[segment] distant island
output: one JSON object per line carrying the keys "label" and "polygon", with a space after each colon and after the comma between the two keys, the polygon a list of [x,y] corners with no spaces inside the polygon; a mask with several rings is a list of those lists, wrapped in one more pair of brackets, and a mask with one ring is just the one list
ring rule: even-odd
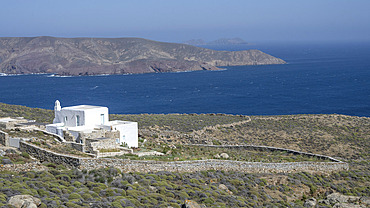
{"label": "distant island", "polygon": [[240,38],[221,38],[216,40],[208,42],[207,42],[202,39],[194,39],[183,42],[185,44],[196,46],[205,46],[216,45],[220,46],[225,45],[248,45],[249,43]]}
{"label": "distant island", "polygon": [[257,50],[231,51],[219,51],[202,48],[184,44],[161,42],[138,38],[61,38],[45,36],[38,37],[0,37],[0,73],[11,74],[24,74],[43,73],[67,76],[95,75],[104,74],[130,74],[164,72],[174,72],[204,70],[218,70],[218,66],[254,65],[283,64],[286,62],[281,59],[277,58]]}

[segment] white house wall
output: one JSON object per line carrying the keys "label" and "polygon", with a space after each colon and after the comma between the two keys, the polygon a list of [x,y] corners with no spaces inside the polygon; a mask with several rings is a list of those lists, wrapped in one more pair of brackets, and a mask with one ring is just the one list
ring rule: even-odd
{"label": "white house wall", "polygon": [[120,133],[120,142],[121,144],[126,143],[128,147],[138,147],[138,126],[137,122],[129,122],[129,123],[118,125],[115,126]]}
{"label": "white house wall", "polygon": [[[81,126],[84,125],[85,121],[85,115],[84,111],[71,110],[65,109],[60,110],[62,111],[57,111],[56,113],[57,119],[54,120],[59,121],[61,123],[65,123],[63,124],[67,127],[72,127],[77,126],[77,114],[80,118],[80,124]],[[65,120],[65,117],[67,117],[67,120]]]}
{"label": "white house wall", "polygon": [[102,108],[97,108],[85,110],[85,124],[86,126],[90,126],[101,125],[102,123],[101,118],[101,114],[105,115],[104,116],[104,124],[107,124],[108,122],[109,117],[108,114],[108,108],[104,107],[100,107]]}
{"label": "white house wall", "polygon": [[55,123],[57,124],[52,124],[46,125],[46,131],[52,133],[56,134],[62,137],[63,137],[63,131],[64,127],[62,126],[65,124],[61,123]]}

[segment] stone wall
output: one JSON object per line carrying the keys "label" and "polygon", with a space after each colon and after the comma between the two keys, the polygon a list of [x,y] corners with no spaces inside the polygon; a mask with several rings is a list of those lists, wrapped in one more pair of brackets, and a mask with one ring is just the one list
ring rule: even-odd
{"label": "stone wall", "polygon": [[82,140],[84,142],[89,139],[93,139],[105,137],[106,138],[120,138],[120,134],[119,131],[109,131],[102,129],[93,129],[95,130],[90,133],[79,133],[79,140]]}
{"label": "stone wall", "polygon": [[86,142],[85,150],[91,153],[96,153],[101,149],[118,149],[120,148],[119,144],[116,143],[116,139],[112,138],[107,138],[101,139],[87,139],[85,140]]}
{"label": "stone wall", "polygon": [[266,163],[241,161],[223,160],[205,160],[183,161],[175,161],[171,162],[161,161],[147,161],[122,159],[100,158],[80,158],[72,156],[55,153],[25,142],[21,140],[20,145],[21,151],[25,151],[32,156],[38,158],[41,162],[46,161],[67,166],[68,167],[76,167],[80,169],[85,169],[90,170],[100,168],[114,167],[119,169],[124,172],[156,172],[160,171],[183,172],[190,172],[212,170],[237,171],[241,172],[262,173],[281,173],[300,172],[304,171],[314,173],[330,173],[335,171],[348,170],[349,166],[347,163],[334,161],[335,162],[301,162],[279,163]]}
{"label": "stone wall", "polygon": [[294,154],[298,155],[302,155],[312,157],[316,157],[320,159],[333,161],[334,162],[343,162],[339,160],[328,156],[317,154],[302,152],[294,150],[281,148],[265,146],[247,145],[214,145],[194,144],[190,144],[187,146],[197,146],[213,148],[223,148],[234,149],[247,150],[266,151],[285,151],[285,152]]}
{"label": "stone wall", "polygon": [[120,132],[118,131],[107,131],[106,130],[105,135],[104,137],[109,138],[120,138]]}
{"label": "stone wall", "polygon": [[82,152],[85,152],[85,144],[78,143],[74,142],[65,142],[69,144],[70,144],[72,148]]}
{"label": "stone wall", "polygon": [[63,130],[63,136],[65,141],[71,142],[75,142],[76,139],[75,138],[69,131],[65,130]]}
{"label": "stone wall", "polygon": [[97,151],[97,153],[96,158],[109,157],[119,156],[121,155],[128,154],[132,154],[134,150],[126,148],[122,148],[120,147],[118,152],[101,152]]}
{"label": "stone wall", "polygon": [[96,129],[90,133],[84,133],[80,132],[79,135],[79,140],[82,140],[84,144],[85,142],[85,140],[97,138],[105,137],[105,131],[100,129]]}
{"label": "stone wall", "polygon": [[20,141],[20,145],[19,149],[23,152],[26,152],[33,157],[37,158],[38,159],[42,162],[50,162],[58,164],[61,164],[67,167],[76,167],[80,166],[80,158],[72,156],[60,154],[41,148],[23,141]]}
{"label": "stone wall", "polygon": [[4,171],[19,172],[34,171],[38,172],[39,171],[43,171],[48,169],[48,168],[42,165],[38,162],[31,162],[33,163],[17,164],[10,164],[0,165],[0,171]]}
{"label": "stone wall", "polygon": [[124,172],[156,172],[160,171],[181,172],[190,172],[212,170],[237,171],[241,172],[262,173],[280,173],[301,172],[303,171],[315,173],[317,172],[322,173],[330,173],[334,171],[347,170],[349,168],[347,163],[330,162],[303,162],[281,163],[270,163],[248,162],[241,161],[219,160],[207,160],[185,161],[163,162],[165,161],[147,161],[118,159],[101,158],[97,159],[80,159],[81,164],[79,168],[90,170],[98,168],[104,168],[112,166],[119,169]]}
{"label": "stone wall", "polygon": [[0,130],[0,144],[4,145],[5,146],[9,146],[9,138],[8,133],[4,132]]}
{"label": "stone wall", "polygon": [[120,147],[119,144],[116,143],[116,139],[112,138],[103,138],[105,139],[96,140],[93,142],[91,142],[91,145],[94,150],[107,149],[118,149]]}

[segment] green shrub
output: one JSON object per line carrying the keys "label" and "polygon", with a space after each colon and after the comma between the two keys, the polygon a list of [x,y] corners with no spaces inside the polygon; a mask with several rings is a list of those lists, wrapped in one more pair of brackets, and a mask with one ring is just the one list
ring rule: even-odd
{"label": "green shrub", "polygon": [[126,196],[127,195],[125,190],[122,190],[121,194],[122,196]]}
{"label": "green shrub", "polygon": [[95,192],[93,192],[92,191],[91,196],[95,199],[99,198],[99,194]]}
{"label": "green shrub", "polygon": [[107,189],[106,190],[106,197],[109,197],[114,196],[114,190],[113,190],[109,188]]}
{"label": "green shrub", "polygon": [[56,169],[61,170],[66,170],[67,168],[63,165],[60,164],[56,166]]}
{"label": "green shrub", "polygon": [[174,198],[175,197],[173,193],[167,191],[166,193],[165,191],[165,196],[167,197]]}
{"label": "green shrub", "polygon": [[175,203],[170,203],[170,207],[171,206],[174,208],[181,208],[181,206],[179,204]]}
{"label": "green shrub", "polygon": [[116,201],[115,201],[111,203],[111,206],[115,208],[123,208],[120,202]]}
{"label": "green shrub", "polygon": [[38,207],[41,208],[47,208],[47,205],[43,203],[40,203],[42,204]]}
{"label": "green shrub", "polygon": [[233,179],[229,181],[231,182],[230,183],[235,186],[238,186],[243,184],[243,181],[237,180],[238,179]]}
{"label": "green shrub", "polygon": [[212,140],[213,145],[222,145],[222,144],[219,140],[213,139],[215,140]]}
{"label": "green shrub", "polygon": [[208,205],[213,205],[215,202],[216,201],[212,198],[207,198],[202,201],[202,202]]}
{"label": "green shrub", "polygon": [[0,201],[5,202],[7,202],[7,196],[5,194],[1,193],[0,194]]}
{"label": "green shrub", "polygon": [[91,190],[93,191],[94,191],[94,192],[99,194],[101,192],[102,188],[100,187],[95,187]]}
{"label": "green shrub", "polygon": [[49,192],[48,192],[43,189],[38,189],[37,192],[38,190],[38,195],[42,197],[47,196],[49,196]]}
{"label": "green shrub", "polygon": [[22,151],[21,156],[25,158],[30,159],[30,157],[28,153],[27,152],[23,152]]}
{"label": "green shrub", "polygon": [[57,194],[60,194],[62,192],[57,188],[52,188],[51,191]]}
{"label": "green shrub", "polygon": [[83,193],[85,194],[82,194],[82,198],[85,200],[88,200],[93,198],[91,194],[87,193]]}
{"label": "green shrub", "polygon": [[67,188],[70,192],[74,192],[75,188],[76,187],[70,186],[67,187]]}
{"label": "green shrub", "polygon": [[77,193],[71,193],[68,198],[70,200],[77,199],[81,199],[82,197]]}
{"label": "green shrub", "polygon": [[83,185],[78,181],[76,181],[72,183],[73,186],[79,188]]}
{"label": "green shrub", "polygon": [[180,201],[181,200],[189,199],[189,195],[184,191],[182,191],[178,193],[178,196],[180,197]]}
{"label": "green shrub", "polygon": [[199,184],[201,183],[196,179],[190,179],[190,182],[193,183],[200,185]]}
{"label": "green shrub", "polygon": [[62,175],[57,175],[55,178],[68,182],[72,181],[71,180],[70,176],[69,176],[65,174],[60,174]]}
{"label": "green shrub", "polygon": [[132,197],[137,199],[138,198],[140,197],[138,196],[144,196],[145,194],[144,192],[136,190],[127,190],[126,192],[127,196],[132,196]]}
{"label": "green shrub", "polygon": [[67,188],[62,188],[61,190],[63,194],[69,194],[73,192],[71,191]]}
{"label": "green shrub", "polygon": [[23,195],[31,195],[32,194],[30,190],[26,189],[23,189],[19,192]]}
{"label": "green shrub", "polygon": [[[116,196],[115,198],[114,196],[114,201],[120,201],[125,199],[125,197],[121,196]],[[124,202],[123,200],[122,202]]]}
{"label": "green shrub", "polygon": [[82,207],[76,204],[71,201],[67,202],[65,204],[66,207],[71,208],[78,208]]}

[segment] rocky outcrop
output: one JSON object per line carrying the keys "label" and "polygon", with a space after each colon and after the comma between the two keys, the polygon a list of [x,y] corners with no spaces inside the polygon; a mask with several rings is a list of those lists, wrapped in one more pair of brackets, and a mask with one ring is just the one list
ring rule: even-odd
{"label": "rocky outcrop", "polygon": [[11,197],[8,202],[8,204],[13,206],[17,208],[36,208],[41,205],[41,200],[37,198],[30,195],[17,195],[12,197]]}
{"label": "rocky outcrop", "polygon": [[[339,193],[332,193],[327,196],[326,199],[319,200],[318,203],[320,204],[329,205],[333,207],[334,208],[363,208],[370,207],[370,198],[368,197],[349,196],[343,195]],[[304,207],[313,207],[308,205],[313,205],[312,201],[316,201],[316,199],[312,198],[308,200],[307,200]],[[306,206],[307,203],[308,206]]]}
{"label": "rocky outcrop", "polygon": [[6,38],[0,38],[0,73],[13,74],[46,73],[53,73],[61,75],[83,75],[106,74],[151,73],[149,72],[173,72],[203,70],[218,70],[217,66],[250,65],[275,64],[281,64],[286,63],[282,60],[274,57],[257,50],[235,51],[218,51],[182,44],[160,42],[136,38],[67,38],[45,37],[12,37]]}
{"label": "rocky outcrop", "polygon": [[312,208],[316,206],[317,202],[318,201],[314,198],[309,198],[311,199],[307,199],[304,204],[304,207],[308,207]]}

